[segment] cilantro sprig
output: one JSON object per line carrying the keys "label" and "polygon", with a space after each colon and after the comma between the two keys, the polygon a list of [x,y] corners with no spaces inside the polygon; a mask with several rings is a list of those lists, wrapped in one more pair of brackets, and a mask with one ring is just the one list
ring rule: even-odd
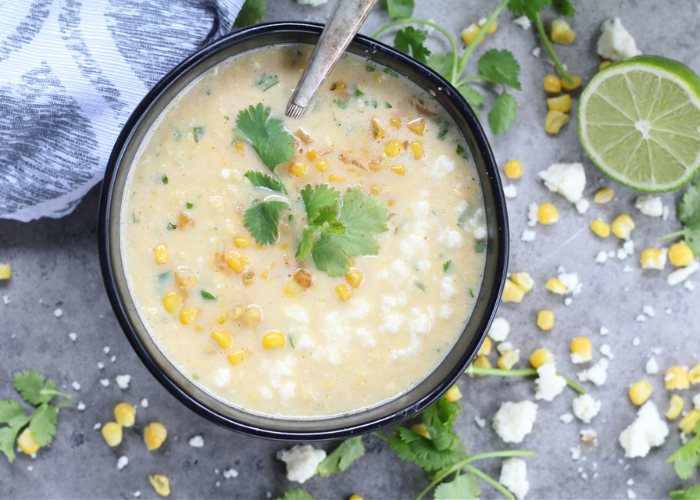
{"label": "cilantro sprig", "polygon": [[669,234],[659,238],[661,240],[674,237],[682,236],[695,255],[700,255],[700,176],[686,191],[678,205],[677,210],[677,219],[685,226],[683,230]]}
{"label": "cilantro sprig", "polygon": [[356,460],[365,455],[365,448],[362,440],[362,436],[357,436],[345,440],[318,465],[317,472],[320,476],[325,477],[338,472],[344,471]]}
{"label": "cilantro sprig", "polygon": [[[674,464],[674,469],[679,478],[684,479],[689,479],[693,474],[696,468],[700,467],[700,421],[696,423],[694,430],[695,436],[673,453],[666,461]],[[677,491],[671,493],[671,498],[674,498],[674,493],[681,493]],[[686,498],[699,498],[689,496]],[[677,497],[681,499],[686,497]]]}
{"label": "cilantro sprig", "polygon": [[[33,370],[29,371],[25,370],[14,374],[13,380],[14,386],[24,400],[36,408],[30,415],[25,415],[24,410],[16,400],[0,400],[0,407],[0,438],[0,449],[7,457],[9,461],[13,462],[15,458],[14,445],[18,435],[27,425],[36,443],[41,446],[47,446],[52,440],[56,433],[58,410],[62,407],[73,403],[74,398],[68,394],[56,390],[55,382],[51,379],[47,379],[40,373]],[[69,400],[56,406],[49,404],[55,396],[62,396]]]}
{"label": "cilantro sprig", "polygon": [[300,489],[290,489],[283,496],[276,499],[277,500],[316,500],[314,497],[304,490]]}
{"label": "cilantro sprig", "polygon": [[[507,377],[530,376],[535,376],[539,374],[536,369],[532,368],[513,370],[505,370],[494,368],[482,368],[471,366],[467,369],[466,373],[472,375],[486,375]],[[556,374],[564,379],[569,387],[581,394],[585,394],[586,390],[571,379],[558,372]]]}
{"label": "cilantro sprig", "polygon": [[234,22],[234,28],[239,28],[259,23],[263,20],[266,9],[267,9],[266,0],[246,0]]}

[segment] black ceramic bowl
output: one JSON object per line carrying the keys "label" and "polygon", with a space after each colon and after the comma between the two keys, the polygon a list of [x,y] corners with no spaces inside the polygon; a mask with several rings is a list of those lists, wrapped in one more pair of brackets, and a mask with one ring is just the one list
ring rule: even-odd
{"label": "black ceramic bowl", "polygon": [[247,413],[226,404],[195,385],[174,367],[153,341],[137,313],[133,300],[128,291],[120,249],[120,209],[128,171],[140,145],[154,121],[174,97],[199,75],[230,57],[251,49],[274,44],[301,43],[316,44],[322,29],[320,24],[300,22],[280,22],[258,25],[236,31],[199,50],[167,74],[147,95],[134,111],[117,139],[106,169],[99,209],[99,245],[102,272],[109,297],[120,324],[137,354],[160,383],[189,408],[205,418],[230,429],[259,437],[298,441],[338,439],[369,432],[415,415],[431,404],[453,385],[470,363],[487,332],[499,302],[506,274],[508,255],[508,232],[506,208],[496,164],[484,133],[473,111],[460,94],[438,74],[408,56],[370,38],[358,35],[347,50],[392,68],[432,94],[454,120],[464,136],[479,174],[485,203],[488,232],[485,269],[482,287],[472,316],[454,347],[441,364],[424,380],[410,391],[391,401],[365,411],[338,417],[300,420],[276,419]]}

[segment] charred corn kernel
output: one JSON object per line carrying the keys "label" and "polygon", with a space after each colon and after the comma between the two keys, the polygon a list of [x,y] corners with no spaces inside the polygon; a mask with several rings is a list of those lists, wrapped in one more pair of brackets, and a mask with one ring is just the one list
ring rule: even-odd
{"label": "charred corn kernel", "polygon": [[486,356],[490,355],[492,348],[492,342],[490,338],[486,337],[482,343],[478,351],[477,355],[482,355]]}
{"label": "charred corn kernel", "polygon": [[347,273],[346,278],[347,283],[354,288],[359,288],[363,281],[364,276],[362,272],[356,269],[353,269]]}
{"label": "charred corn kernel", "polygon": [[693,368],[689,370],[689,382],[692,384],[696,384],[700,383],[700,364],[696,364]]}
{"label": "charred corn kernel", "polygon": [[525,291],[509,279],[506,279],[504,287],[502,296],[502,300],[506,302],[521,302],[524,295]]}
{"label": "charred corn kernel", "polygon": [[612,227],[612,231],[614,235],[622,239],[627,239],[636,226],[631,218],[631,217],[625,214],[622,214],[616,218],[613,222]]}
{"label": "charred corn kernel", "polygon": [[551,25],[551,41],[558,44],[569,44],[573,42],[575,38],[575,32],[571,28],[567,22],[562,19],[555,19]]}
{"label": "charred corn kernel", "polygon": [[170,261],[168,247],[164,244],[158,244],[155,248],[155,263],[161,265],[168,264]]}
{"label": "charred corn kernel", "polygon": [[531,365],[536,369],[547,363],[554,362],[554,357],[552,353],[548,349],[544,348],[540,348],[532,353],[529,359]]}
{"label": "charred corn kernel", "polygon": [[679,395],[675,394],[670,397],[668,408],[665,415],[667,419],[672,420],[676,419],[680,414],[684,406],[684,400]]}
{"label": "charred corn kernel", "polygon": [[172,313],[178,311],[182,306],[182,297],[180,293],[174,292],[169,292],[164,295],[163,301],[163,305],[167,312]]}
{"label": "charred corn kernel", "polygon": [[571,110],[571,99],[568,93],[560,96],[547,99],[547,103],[549,111],[559,111],[565,113]]}
{"label": "charred corn kernel", "polygon": [[675,366],[668,369],[665,374],[664,380],[666,389],[677,389],[681,390],[689,388],[689,372],[683,367],[679,366]]}
{"label": "charred corn kernel", "polygon": [[124,427],[130,427],[134,425],[135,421],[135,410],[130,404],[126,403],[120,403],[115,406],[114,411],[115,418],[118,424]]}
{"label": "charred corn kernel", "polygon": [[681,267],[689,265],[692,261],[694,257],[693,252],[687,244],[683,242],[673,244],[669,249],[668,254],[669,261],[675,266]]}
{"label": "charred corn kernel", "polygon": [[573,83],[568,83],[565,78],[561,80],[561,85],[564,90],[573,90],[581,86],[582,81],[580,77],[578,76],[571,76],[572,82]]}
{"label": "charred corn kernel", "polygon": [[424,424],[416,424],[411,427],[412,431],[426,438],[427,439],[431,439],[431,435],[429,434],[427,426]]}
{"label": "charred corn kernel", "polygon": [[169,481],[167,477],[163,475],[156,475],[152,476],[149,476],[149,480],[154,489],[159,495],[164,496],[169,496],[171,489],[170,491]]}
{"label": "charred corn kernel", "polygon": [[585,337],[577,337],[572,340],[570,347],[572,355],[573,360],[578,363],[588,362],[588,361],[592,360],[592,348],[591,343],[589,339]]}
{"label": "charred corn kernel", "polygon": [[301,177],[305,175],[307,172],[307,167],[305,164],[296,162],[292,162],[288,167],[288,171],[293,175],[297,177]]}
{"label": "charred corn kernel", "polygon": [[360,495],[354,494],[349,497],[349,500],[365,500]]}
{"label": "charred corn kernel", "polygon": [[387,157],[394,157],[398,155],[401,149],[401,145],[400,141],[396,140],[390,140],[384,148],[384,152]]}
{"label": "charred corn kernel", "polygon": [[645,269],[662,269],[663,265],[662,260],[662,254],[661,250],[654,248],[650,248],[644,250],[641,255],[640,261],[641,263],[641,267]]}
{"label": "charred corn kernel", "polygon": [[329,165],[327,161],[323,160],[321,160],[316,163],[315,168],[318,172],[323,172],[327,170]]}
{"label": "charred corn kernel", "polygon": [[333,84],[333,86],[332,90],[341,89],[341,90],[346,88],[347,87],[345,82],[343,81],[338,81]]}
{"label": "charred corn kernel", "polygon": [[244,148],[244,146],[242,142],[237,142],[234,144],[234,148],[238,150],[243,150]]}
{"label": "charred corn kernel", "polygon": [[392,171],[397,174],[402,176],[405,175],[406,169],[404,165],[396,165],[391,167],[391,171]]}
{"label": "charred corn kernel", "polygon": [[108,445],[109,447],[114,447],[120,444],[122,440],[122,426],[115,422],[108,422],[107,424],[103,425],[101,430],[103,437]]}
{"label": "charred corn kernel", "polygon": [[297,296],[304,292],[305,288],[298,284],[295,280],[291,279],[285,284],[284,291],[285,295],[292,298]]}
{"label": "charred corn kernel", "polygon": [[278,349],[284,346],[286,342],[286,338],[281,332],[277,331],[269,331],[263,336],[262,340],[262,344],[265,349],[270,350]]}
{"label": "charred corn kernel", "polygon": [[225,261],[228,267],[236,273],[239,274],[243,273],[246,269],[251,263],[250,259],[243,255],[237,252],[231,251],[226,254]]}
{"label": "charred corn kernel", "polygon": [[450,402],[455,402],[462,398],[462,394],[458,386],[457,385],[453,385],[445,394],[445,399]]}
{"label": "charred corn kernel", "polygon": [[556,223],[559,219],[559,215],[557,209],[553,205],[549,204],[544,204],[539,207],[538,212],[538,218],[539,222],[543,224],[548,225]]}
{"label": "charred corn kernel", "polygon": [[419,118],[411,121],[407,123],[407,128],[418,135],[423,137],[426,122],[423,118]]}
{"label": "charred corn kernel", "polygon": [[336,175],[330,175],[328,179],[330,183],[331,182],[341,182],[345,180],[343,177]]}
{"label": "charred corn kernel", "polygon": [[519,287],[525,292],[531,291],[534,285],[534,281],[529,274],[525,272],[517,273],[511,275],[510,279]]}
{"label": "charred corn kernel", "polygon": [[373,134],[375,139],[382,138],[385,134],[385,130],[382,128],[377,119],[372,119],[371,122]]}
{"label": "charred corn kernel", "polygon": [[545,127],[546,132],[553,134],[558,134],[561,129],[569,120],[569,115],[565,113],[559,111],[555,111],[549,110],[546,116]]}
{"label": "charred corn kernel", "polygon": [[396,128],[400,128],[401,124],[402,124],[401,120],[394,118],[390,120],[390,124]]}
{"label": "charred corn kernel", "polygon": [[250,238],[249,238],[245,236],[236,236],[233,241],[234,245],[239,248],[245,248],[249,246],[251,242]]}
{"label": "charred corn kernel", "polygon": [[241,363],[251,355],[251,351],[247,348],[243,348],[233,352],[228,355],[227,359],[231,365],[235,366]]}
{"label": "charred corn kernel", "polygon": [[683,432],[687,434],[693,433],[697,422],[700,420],[700,410],[696,409],[693,409],[684,417],[679,424],[679,429]]}
{"label": "charred corn kernel", "polygon": [[197,284],[198,280],[196,275],[193,271],[186,267],[180,266],[174,273],[174,278],[176,286],[181,289],[185,290],[189,290],[194,288]]}
{"label": "charred corn kernel", "polygon": [[336,285],[335,289],[340,299],[340,300],[344,302],[349,300],[352,296],[352,292],[349,290],[345,284],[342,284],[337,286]]}
{"label": "charred corn kernel", "polygon": [[167,431],[166,427],[162,424],[157,422],[152,422],[145,428],[144,433],[144,441],[149,451],[150,450],[154,450],[160,448],[163,443],[167,437]]}
{"label": "charred corn kernel", "polygon": [[562,87],[561,80],[557,77],[553,75],[549,75],[544,78],[543,82],[544,90],[550,93],[559,93]]}
{"label": "charred corn kernel", "polygon": [[543,310],[538,312],[537,322],[537,326],[541,329],[545,331],[552,329],[554,325],[555,320],[555,316],[553,312],[548,310]]}
{"label": "charred corn kernel", "polygon": [[223,310],[221,314],[216,320],[218,324],[222,324],[227,321],[228,317],[228,314],[224,311]]}
{"label": "charred corn kernel", "polygon": [[594,200],[596,203],[603,204],[610,202],[614,196],[614,190],[609,188],[604,188],[596,192],[594,196]]}
{"label": "charred corn kernel", "polygon": [[599,65],[599,71],[601,71],[611,64],[611,61],[607,60],[603,60]]}
{"label": "charred corn kernel", "polygon": [[315,149],[311,148],[313,149],[309,149],[306,154],[307,159],[311,161],[315,160],[318,156],[318,152]]}
{"label": "charred corn kernel", "polygon": [[414,159],[419,159],[424,158],[425,154],[422,143],[419,141],[414,141],[411,143],[411,147],[414,155]]}
{"label": "charred corn kernel", "polygon": [[231,347],[233,343],[232,339],[230,335],[226,330],[221,329],[217,329],[211,332],[210,337],[217,342],[222,349],[227,349]]}
{"label": "charred corn kernel", "polygon": [[504,170],[507,177],[513,179],[520,178],[523,172],[521,164],[518,160],[511,159],[507,163]]}
{"label": "charred corn kernel", "polygon": [[[477,35],[480,29],[476,23],[472,23],[471,25],[461,31],[461,36],[464,42],[469,45],[473,42]],[[481,43],[481,41],[478,42]]]}
{"label": "charred corn kernel", "polygon": [[597,218],[591,223],[590,227],[592,231],[600,237],[605,238],[609,236],[611,231],[610,225]]}
{"label": "charred corn kernel", "polygon": [[650,383],[646,380],[642,380],[637,382],[630,386],[629,391],[629,398],[635,405],[640,406],[646,402],[652,393],[652,387]]}
{"label": "charred corn kernel", "polygon": [[231,320],[235,321],[239,319],[243,316],[243,309],[240,305],[233,308],[232,313]]}
{"label": "charred corn kernel", "polygon": [[28,426],[17,438],[17,444],[22,451],[23,452],[28,455],[31,455],[35,453],[40,449],[40,445],[35,441],[35,434],[31,433]]}
{"label": "charred corn kernel", "polygon": [[520,360],[519,355],[517,351],[508,351],[499,357],[497,364],[499,368],[505,370],[509,370]]}
{"label": "charred corn kernel", "polygon": [[260,310],[257,306],[249,306],[245,311],[243,315],[245,325],[251,325],[260,321],[262,317],[262,314]]}
{"label": "charred corn kernel", "polygon": [[546,288],[556,294],[562,295],[566,293],[566,288],[560,280],[556,278],[551,278],[546,284]]}
{"label": "charred corn kernel", "polygon": [[[179,314],[179,319],[181,323],[187,325],[193,323],[196,319],[200,309],[191,308],[182,310]],[[225,317],[224,320],[225,322]]]}

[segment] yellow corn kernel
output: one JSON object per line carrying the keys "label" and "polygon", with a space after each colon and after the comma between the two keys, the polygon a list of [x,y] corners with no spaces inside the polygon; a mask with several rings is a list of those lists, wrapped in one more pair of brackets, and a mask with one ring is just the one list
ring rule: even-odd
{"label": "yellow corn kernel", "polygon": [[17,438],[17,444],[20,449],[27,455],[31,455],[35,453],[40,449],[40,445],[35,441],[35,434],[31,433],[28,426]]}
{"label": "yellow corn kernel", "polygon": [[578,363],[588,362],[588,361],[592,360],[592,348],[591,343],[589,339],[585,337],[577,337],[572,340],[570,347],[572,355],[572,360]]}
{"label": "yellow corn kernel", "polygon": [[611,64],[612,62],[608,60],[603,60],[599,65],[599,71],[601,71]]}
{"label": "yellow corn kernel", "polygon": [[149,480],[154,489],[159,495],[164,496],[168,496],[170,493],[170,488],[169,481],[167,477],[163,475],[156,475],[152,476],[149,476]]}
{"label": "yellow corn kernel", "polygon": [[445,394],[445,399],[450,402],[455,402],[462,398],[462,394],[458,386],[459,385],[453,385]]}
{"label": "yellow corn kernel", "polygon": [[225,260],[228,267],[238,274],[242,274],[251,263],[250,259],[243,255],[237,252],[231,251],[226,255]]}
{"label": "yellow corn kernel", "polygon": [[652,393],[652,387],[650,383],[646,380],[642,380],[637,382],[630,386],[629,391],[628,390],[630,399],[635,405],[640,406],[646,402]]}
{"label": "yellow corn kernel", "polygon": [[386,169],[389,167],[389,163],[387,158],[386,155],[382,155],[380,159],[376,160],[370,161],[369,168],[374,171],[381,171]]}
{"label": "yellow corn kernel", "polygon": [[[193,323],[196,319],[200,309],[192,308],[182,310],[179,314],[179,319],[181,323],[187,325]],[[221,322],[225,321],[225,319]]]}
{"label": "yellow corn kernel", "polygon": [[[480,29],[476,23],[472,23],[471,25],[461,31],[461,36],[464,42],[469,45],[473,42],[477,35]],[[483,41],[483,37],[479,42]]]}
{"label": "yellow corn kernel", "polygon": [[411,143],[411,147],[414,155],[414,159],[419,159],[424,158],[425,154],[422,143],[419,141],[414,141]]}
{"label": "yellow corn kernel", "polygon": [[218,324],[222,324],[227,321],[228,317],[228,314],[224,311],[223,310],[221,314],[216,320]]}
{"label": "yellow corn kernel", "polygon": [[245,311],[243,315],[245,324],[248,325],[259,322],[262,318],[262,312],[257,306],[251,305]]}
{"label": "yellow corn kernel", "polygon": [[232,313],[231,320],[235,321],[239,319],[243,316],[243,310],[241,306],[240,305],[233,308]]}
{"label": "yellow corn kernel", "polygon": [[590,227],[592,231],[600,237],[605,238],[609,236],[611,231],[610,225],[602,221],[602,220],[598,218],[591,222]]}
{"label": "yellow corn kernel", "polygon": [[492,366],[490,362],[486,356],[484,355],[478,355],[475,359],[472,364],[474,367],[481,368],[485,368],[489,369],[493,367]]}
{"label": "yellow corn kernel", "polygon": [[679,416],[684,406],[684,400],[678,394],[673,394],[670,399],[666,414],[665,415],[668,420],[673,420]]}
{"label": "yellow corn kernel", "polygon": [[402,124],[401,120],[394,118],[393,117],[390,121],[390,124],[396,128],[400,128],[401,124]]}
{"label": "yellow corn kernel", "polygon": [[521,164],[518,160],[511,159],[507,163],[504,170],[507,177],[512,179],[516,179],[521,177],[523,172]]}
{"label": "yellow corn kernel", "polygon": [[520,303],[524,295],[525,291],[509,279],[506,279],[503,291],[502,298],[503,302],[515,302]]}
{"label": "yellow corn kernel", "polygon": [[492,343],[491,339],[487,336],[482,343],[478,351],[477,355],[479,356],[483,355],[486,356],[490,355],[492,348]]}
{"label": "yellow corn kernel", "polygon": [[305,175],[307,172],[307,167],[305,164],[296,162],[292,162],[288,167],[288,171],[292,174],[297,177],[301,177]]}
{"label": "yellow corn kernel", "polygon": [[233,241],[234,245],[239,248],[245,248],[249,246],[251,242],[250,238],[249,238],[245,236],[236,236]]}
{"label": "yellow corn kernel", "polygon": [[168,247],[164,244],[158,244],[155,248],[154,255],[155,253],[155,263],[161,265],[168,264],[170,261]]}
{"label": "yellow corn kernel", "polygon": [[239,151],[244,149],[244,146],[242,142],[237,142],[239,141],[235,142],[234,147],[235,149],[239,150]]}
{"label": "yellow corn kernel", "polygon": [[557,209],[553,205],[549,204],[544,204],[539,207],[538,212],[538,218],[539,222],[543,224],[548,225],[556,223],[559,219],[559,215]]}
{"label": "yellow corn kernel", "polygon": [[404,165],[396,165],[391,167],[391,171],[392,171],[397,174],[402,176],[405,175],[406,169]]}
{"label": "yellow corn kernel", "polygon": [[669,261],[675,266],[679,267],[683,267],[689,265],[692,261],[694,257],[693,252],[687,244],[683,242],[673,244],[669,249],[668,254]]}
{"label": "yellow corn kernel", "polygon": [[562,19],[555,19],[551,25],[551,41],[558,44],[569,44],[573,42],[575,38],[575,33],[570,27],[568,23]]}
{"label": "yellow corn kernel", "polygon": [[242,349],[232,352],[227,356],[227,359],[231,365],[235,366],[241,363],[251,355],[251,351],[247,348],[242,348]]}
{"label": "yellow corn kernel", "polygon": [[11,275],[11,268],[10,264],[4,264],[0,263],[0,280],[5,280],[10,279]]}
{"label": "yellow corn kernel", "polygon": [[102,426],[101,432],[106,442],[110,447],[114,447],[120,444],[122,440],[122,426],[115,422],[109,422]]}
{"label": "yellow corn kernel", "polygon": [[566,80],[567,79],[562,79],[561,82],[562,88],[565,90],[573,90],[581,86],[582,81],[580,77],[578,76],[571,76],[572,81],[573,82],[569,84]]}
{"label": "yellow corn kernel", "polygon": [[349,300],[352,296],[352,292],[349,290],[345,284],[342,284],[335,287],[336,292],[337,292],[340,299],[340,300],[344,302]]}
{"label": "yellow corn kernel", "polygon": [[548,349],[544,348],[540,348],[532,353],[529,359],[531,365],[536,369],[547,363],[554,362],[554,357],[552,353]]}
{"label": "yellow corn kernel", "polygon": [[152,422],[145,428],[144,435],[144,441],[149,451],[150,450],[154,450],[160,448],[163,443],[167,437],[167,430],[164,425],[157,422]]}
{"label": "yellow corn kernel", "polygon": [[516,273],[512,275],[510,279],[519,287],[525,292],[531,291],[534,285],[534,281],[531,277],[527,272],[522,272],[520,273]]}
{"label": "yellow corn kernel", "polygon": [[426,438],[427,439],[431,439],[431,435],[429,434],[427,426],[424,424],[416,424],[411,427],[412,431]]}
{"label": "yellow corn kernel", "polygon": [[347,273],[346,278],[347,283],[354,288],[359,288],[363,281],[364,276],[362,272],[356,269],[353,269]]}
{"label": "yellow corn kernel", "polygon": [[311,161],[315,160],[318,156],[318,152],[314,149],[312,148],[308,150],[306,154],[307,159]]}
{"label": "yellow corn kernel", "polygon": [[486,31],[486,33],[490,34],[495,33],[496,29],[497,30],[498,23],[495,19]]}
{"label": "yellow corn kernel", "polygon": [[547,103],[549,111],[558,111],[566,113],[570,110],[572,105],[570,96],[567,94],[565,94],[560,96],[547,99]]}
{"label": "yellow corn kernel", "polygon": [[543,82],[544,90],[550,93],[560,93],[562,86],[561,80],[557,77],[553,75],[549,75],[544,78]]}
{"label": "yellow corn kernel", "polygon": [[292,279],[285,284],[284,291],[285,295],[293,298],[299,295],[305,291],[305,288]]}
{"label": "yellow corn kernel", "polygon": [[518,352],[514,351],[508,351],[499,357],[497,364],[499,368],[505,370],[509,370],[520,360]]}
{"label": "yellow corn kernel", "polygon": [[614,190],[609,188],[604,188],[596,192],[594,196],[594,200],[596,203],[603,204],[610,202],[614,196]]}
{"label": "yellow corn kernel", "polygon": [[350,496],[348,500],[365,500],[361,496],[357,494],[354,494]]}
{"label": "yellow corn kernel", "polygon": [[272,266],[273,265],[270,265],[261,273],[261,277],[266,280],[269,280],[270,273]]}
{"label": "yellow corn kernel", "polygon": [[330,183],[331,182],[341,182],[345,180],[343,177],[336,175],[330,175],[328,179]]}
{"label": "yellow corn kernel", "polygon": [[641,267],[644,269],[656,269],[660,270],[663,268],[662,255],[661,250],[654,248],[650,248],[644,250],[641,255],[640,262],[641,260]]}
{"label": "yellow corn kernel", "polygon": [[384,148],[384,152],[387,157],[394,157],[398,155],[400,151],[401,147],[401,142],[397,140],[390,140]]}
{"label": "yellow corn kernel", "polygon": [[217,329],[211,332],[210,337],[218,343],[222,349],[227,349],[231,347],[233,343],[232,339],[230,335],[226,330],[221,329]]}
{"label": "yellow corn kernel", "polygon": [[622,239],[627,239],[636,226],[631,218],[631,217],[625,214],[622,214],[615,219],[612,225],[612,231],[614,235]]}
{"label": "yellow corn kernel", "polygon": [[696,384],[700,383],[700,364],[696,364],[693,368],[689,370],[689,382],[692,384]]}
{"label": "yellow corn kernel", "polygon": [[284,346],[286,342],[286,338],[281,332],[277,331],[269,331],[263,336],[262,340],[262,344],[264,348],[268,350],[272,350],[280,348]]}
{"label": "yellow corn kernel", "polygon": [[185,290],[189,290],[194,288],[197,284],[198,280],[196,275],[193,271],[186,267],[180,266],[174,273],[174,278],[176,286],[181,289]]}
{"label": "yellow corn kernel", "polygon": [[423,118],[419,118],[411,121],[407,123],[407,128],[418,135],[423,137],[426,122]]}
{"label": "yellow corn kernel", "polygon": [[541,329],[545,331],[552,329],[554,325],[555,320],[555,316],[553,312],[548,310],[543,310],[538,312],[537,322],[537,326]]}
{"label": "yellow corn kernel", "polygon": [[683,418],[679,424],[679,429],[683,432],[687,434],[693,433],[697,422],[700,420],[700,410],[693,409]]}
{"label": "yellow corn kernel", "polygon": [[546,288],[554,293],[561,295],[565,294],[567,289],[563,284],[558,278],[551,278],[546,284]]}
{"label": "yellow corn kernel", "polygon": [[548,111],[546,116],[545,127],[546,132],[553,134],[558,134],[561,129],[569,120],[569,115],[565,113],[558,111]]}
{"label": "yellow corn kernel", "polygon": [[385,135],[385,130],[382,128],[377,119],[373,119],[372,118],[371,123],[373,134],[375,139],[379,139]]}
{"label": "yellow corn kernel", "polygon": [[130,404],[126,403],[120,403],[115,406],[114,411],[115,418],[117,423],[123,427],[130,427],[134,425],[135,421],[135,410]]}
{"label": "yellow corn kernel", "polygon": [[182,297],[180,293],[174,292],[169,292],[164,295],[163,302],[164,307],[168,313],[172,313],[178,311],[182,306]]}
{"label": "yellow corn kernel", "polygon": [[664,380],[666,389],[677,389],[681,390],[689,388],[689,372],[683,367],[679,366],[675,366],[668,369],[665,374]]}
{"label": "yellow corn kernel", "polygon": [[323,172],[327,170],[329,165],[327,161],[323,160],[321,160],[316,163],[315,168],[318,172]]}

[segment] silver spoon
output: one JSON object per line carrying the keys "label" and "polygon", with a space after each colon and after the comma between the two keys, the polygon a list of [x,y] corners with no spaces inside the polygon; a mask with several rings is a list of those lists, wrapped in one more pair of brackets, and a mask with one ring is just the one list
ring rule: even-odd
{"label": "silver spoon", "polygon": [[301,118],[310,108],[313,98],[336,64],[368,15],[377,0],[337,0],[334,8],[296,88],[287,106],[285,115],[297,119]]}

